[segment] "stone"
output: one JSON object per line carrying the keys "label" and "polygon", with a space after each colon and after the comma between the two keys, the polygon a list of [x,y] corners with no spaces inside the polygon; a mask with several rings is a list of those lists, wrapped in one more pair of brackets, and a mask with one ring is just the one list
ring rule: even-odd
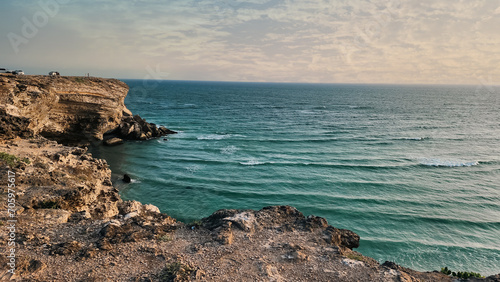
{"label": "stone", "polygon": [[55,255],[53,254],[64,255],[70,255],[75,253],[81,249],[82,248],[82,244],[76,241],[72,241],[72,242],[61,243],[54,246],[53,247],[50,253],[50,254]]}
{"label": "stone", "polygon": [[108,139],[104,141],[104,144],[108,146],[113,146],[120,145],[124,143],[123,139],[118,138],[114,137],[115,138]]}
{"label": "stone", "polygon": [[255,216],[253,213],[247,212],[242,212],[229,217],[227,217],[222,220],[230,221],[236,226],[242,230],[245,231],[249,232],[253,232],[255,230],[255,226],[257,225]]}
{"label": "stone", "polygon": [[283,259],[290,261],[296,262],[301,261],[307,261],[309,260],[308,256],[301,252],[296,250],[292,251],[283,256]]}
{"label": "stone", "polygon": [[158,207],[151,204],[145,204],[147,205],[143,205],[142,208],[144,212],[160,213],[160,211]]}
{"label": "stone", "polygon": [[123,113],[122,111],[123,116],[132,116],[132,112],[128,109],[127,108],[123,109]]}
{"label": "stone", "polygon": [[120,136],[125,137],[129,136],[132,132],[133,131],[133,127],[132,124],[126,123],[127,122],[122,122],[119,127],[119,132]]}
{"label": "stone", "polygon": [[118,207],[120,214],[124,215],[133,212],[140,212],[142,208],[142,204],[140,202],[136,201],[124,201],[118,205]]}
{"label": "stone", "polygon": [[27,216],[31,218],[31,220],[42,222],[46,221],[47,222],[64,223],[68,222],[69,219],[71,215],[71,212],[61,209],[28,209],[27,213],[26,211],[23,216]]}
{"label": "stone", "polygon": [[127,220],[133,217],[135,217],[139,215],[139,213],[137,212],[133,212],[129,213],[124,216],[124,220]]}
{"label": "stone", "polygon": [[124,174],[122,181],[126,183],[131,183],[131,178],[128,174]]}
{"label": "stone", "polygon": [[330,226],[328,226],[324,232],[325,236],[326,234],[325,240],[330,244],[346,247],[350,249],[357,248],[359,247],[359,242],[360,238],[359,235],[350,230],[340,229]]}

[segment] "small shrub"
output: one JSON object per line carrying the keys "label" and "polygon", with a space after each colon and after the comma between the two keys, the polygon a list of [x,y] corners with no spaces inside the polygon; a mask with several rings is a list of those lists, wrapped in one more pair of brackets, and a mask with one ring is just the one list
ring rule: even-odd
{"label": "small shrub", "polygon": [[363,256],[357,253],[350,253],[344,256],[350,259],[359,261],[363,261]]}
{"label": "small shrub", "polygon": [[81,77],[75,77],[75,82],[81,83],[85,83],[85,79]]}
{"label": "small shrub", "polygon": [[21,159],[15,156],[4,152],[0,152],[0,160],[5,162],[8,166],[13,167],[14,167],[18,166],[20,162],[27,163],[25,164],[29,164],[32,162],[27,158],[23,158]]}
{"label": "small shrub", "polygon": [[443,267],[445,268],[441,268],[441,273],[445,274],[446,275],[450,275],[457,278],[466,280],[466,279],[474,277],[479,278],[483,278],[483,277],[480,273],[470,272],[453,272],[447,267]]}
{"label": "small shrub", "polygon": [[4,152],[0,152],[0,160],[4,161],[7,165],[11,167],[15,167],[19,161],[19,158],[13,155],[8,154]]}
{"label": "small shrub", "polygon": [[194,269],[187,265],[183,264],[179,262],[174,262],[166,265],[166,266],[162,271],[160,274],[159,280],[163,282],[163,281],[167,282],[168,281],[189,281],[194,271]]}
{"label": "small shrub", "polygon": [[188,227],[192,229],[198,228],[201,227],[202,223],[200,220],[196,220],[192,222],[187,225],[187,227]]}
{"label": "small shrub", "polygon": [[173,240],[171,236],[167,234],[160,236],[156,239],[159,241],[164,242],[168,242]]}
{"label": "small shrub", "polygon": [[452,273],[452,271],[447,268],[449,267],[443,267],[445,268],[441,268],[441,273],[445,274],[446,275],[451,275]]}
{"label": "small shrub", "polygon": [[35,207],[35,208],[44,209],[60,209],[60,206],[58,202],[56,201],[49,201],[51,200],[47,201],[39,202]]}

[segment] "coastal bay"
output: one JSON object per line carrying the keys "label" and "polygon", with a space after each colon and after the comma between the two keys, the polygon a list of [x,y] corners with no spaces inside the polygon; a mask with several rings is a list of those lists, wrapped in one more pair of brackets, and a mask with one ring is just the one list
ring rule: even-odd
{"label": "coastal bay", "polygon": [[[124,102],[128,87],[117,80],[61,78],[55,84],[61,83],[72,90],[69,98],[78,105],[53,114],[52,107],[58,107],[57,101],[65,101],[51,85],[53,78],[3,78],[0,88],[2,112],[2,141],[0,149],[7,156],[2,159],[2,181],[6,183],[9,170],[16,173],[18,208],[15,213],[19,221],[16,243],[19,244],[17,274],[12,279],[38,281],[65,279],[71,281],[83,280],[92,281],[127,281],[134,279],[141,281],[203,280],[216,281],[250,280],[301,281],[416,281],[451,281],[451,277],[437,272],[419,272],[389,262],[382,264],[353,250],[363,244],[363,238],[330,220],[315,216],[306,216],[298,209],[285,205],[267,206],[264,200],[260,208],[248,210],[244,203],[218,211],[209,211],[203,219],[184,223],[178,221],[148,202],[125,201],[121,199],[132,187],[114,187],[112,182],[119,183],[112,175],[107,162],[95,158],[84,149],[62,145],[48,138],[53,138],[62,143],[76,140],[66,138],[66,130],[72,136],[81,131],[80,141],[99,144],[107,133],[121,126],[126,110]],[[180,132],[175,136],[145,141],[130,141],[120,146],[128,149],[131,145],[154,146],[155,142],[184,142],[187,125],[182,126],[169,118],[168,127]],[[120,93],[116,107],[105,107],[106,102],[81,100],[81,95],[94,97],[98,92],[105,101],[113,98],[112,93]],[[208,132],[210,135],[199,135],[195,140],[217,140],[218,136],[239,133],[233,132]],[[159,125],[165,122],[154,116],[147,116],[128,105],[130,110]],[[259,160],[244,159],[237,163],[242,167],[260,166]],[[147,181],[125,166],[137,185]],[[59,118],[65,115],[79,122],[61,123]],[[37,110],[28,115],[18,113],[30,107]],[[221,154],[235,152],[229,144]],[[3,234],[1,248],[5,248],[8,238]],[[7,221],[8,214],[2,210],[2,221]],[[11,277],[5,267],[2,278]],[[40,134],[45,132],[58,132],[44,137]],[[483,280],[496,281],[498,275]],[[109,87],[117,92],[100,91]],[[121,147],[108,147],[111,152]],[[116,165],[110,160],[111,170]],[[76,113],[71,110],[85,109]],[[110,116],[117,119],[102,118]]]}

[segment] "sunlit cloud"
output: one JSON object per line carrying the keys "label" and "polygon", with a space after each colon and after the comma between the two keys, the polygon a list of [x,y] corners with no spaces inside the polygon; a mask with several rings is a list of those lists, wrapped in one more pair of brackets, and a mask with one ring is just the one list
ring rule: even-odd
{"label": "sunlit cloud", "polygon": [[0,4],[1,11],[11,11],[0,19],[0,34],[5,39],[0,41],[2,63],[7,67],[43,72],[55,69],[78,75],[89,72],[97,75],[125,78],[141,78],[147,73],[146,68],[158,65],[174,79],[252,81],[377,83],[460,83],[477,84],[481,77],[490,77],[491,83],[500,83],[500,52],[498,48],[500,44],[500,1],[475,0],[471,1],[329,0],[321,1],[293,0],[213,1],[204,0],[166,1],[149,0],[123,1],[44,0],[40,2],[60,4],[56,15],[49,17],[47,24],[39,28],[35,36],[18,45],[17,53],[6,36],[13,33],[22,37],[23,18],[32,21],[35,14],[44,11],[37,1],[10,1]]}

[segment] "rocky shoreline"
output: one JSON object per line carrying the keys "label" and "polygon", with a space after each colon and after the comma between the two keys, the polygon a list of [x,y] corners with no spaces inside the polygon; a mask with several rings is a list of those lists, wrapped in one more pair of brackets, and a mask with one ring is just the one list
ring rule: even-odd
{"label": "rocky shoreline", "polygon": [[[438,272],[419,272],[388,262],[382,264],[353,250],[359,246],[359,236],[353,232],[330,226],[324,218],[304,215],[291,206],[272,206],[258,210],[219,210],[208,217],[189,224],[181,223],[161,212],[155,206],[132,201],[123,201],[111,181],[111,174],[106,161],[93,158],[82,146],[106,142],[111,145],[128,140],[144,140],[175,133],[165,128],[149,123],[127,110],[123,102],[128,90],[127,86],[118,80],[95,78],[26,76],[0,76],[0,182],[4,188],[11,179],[15,180],[15,213],[3,208],[0,212],[0,223],[8,228],[10,219],[15,218],[15,274],[11,273],[9,253],[10,232],[0,232],[0,280],[27,281],[453,281],[451,277]],[[0,195],[0,201],[5,207],[10,196],[5,188]],[[473,278],[468,281],[500,281],[500,275],[483,279]]]}

